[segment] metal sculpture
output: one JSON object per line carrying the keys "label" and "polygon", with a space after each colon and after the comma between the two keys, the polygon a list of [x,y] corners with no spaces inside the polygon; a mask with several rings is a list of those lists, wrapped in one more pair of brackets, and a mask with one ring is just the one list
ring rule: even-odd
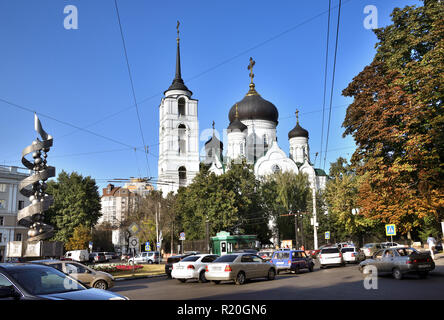
{"label": "metal sculpture", "polygon": [[[22,151],[22,164],[27,168],[33,171],[33,174],[21,181],[19,188],[21,194],[29,198],[31,204],[18,212],[18,224],[25,227],[29,228],[28,235],[28,241],[37,241],[49,239],[54,235],[54,228],[44,222],[44,216],[43,212],[47,210],[53,203],[53,197],[45,193],[47,187],[46,180],[55,176],[55,168],[47,165],[47,154],[52,146],[53,142],[53,137],[45,132],[36,114],[35,115],[35,129],[42,139],[37,138],[28,146]],[[29,161],[24,157],[32,152],[33,161]],[[30,188],[26,187],[33,186]]]}

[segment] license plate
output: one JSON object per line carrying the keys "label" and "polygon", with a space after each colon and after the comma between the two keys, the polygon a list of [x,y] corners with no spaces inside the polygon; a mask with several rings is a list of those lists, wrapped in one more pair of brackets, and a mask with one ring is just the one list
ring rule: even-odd
{"label": "license plate", "polygon": [[221,267],[213,267],[212,270],[215,271],[220,271],[221,269]]}
{"label": "license plate", "polygon": [[176,269],[183,269],[183,266],[177,266]]}
{"label": "license plate", "polygon": [[277,264],[284,264],[284,262],[277,262]]}
{"label": "license plate", "polygon": [[429,268],[429,265],[420,265],[417,267],[422,268]]}

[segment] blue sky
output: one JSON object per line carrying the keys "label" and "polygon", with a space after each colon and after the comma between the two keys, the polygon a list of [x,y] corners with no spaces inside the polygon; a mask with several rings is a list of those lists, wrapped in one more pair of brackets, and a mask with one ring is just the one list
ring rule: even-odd
{"label": "blue sky", "polygon": [[[300,110],[300,123],[310,134],[311,161],[321,144],[323,94],[328,1],[249,1],[210,1],[206,0],[168,1],[117,0],[145,141],[149,148],[147,165],[123,49],[116,12],[113,0],[42,0],[38,1],[2,0],[0,6],[0,164],[21,166],[21,151],[36,138],[31,110],[37,111],[45,130],[54,136],[54,144],[47,161],[58,169],[92,176],[102,188],[109,179],[145,176],[157,177],[158,133],[158,107],[162,96],[175,76],[176,21],[180,19],[182,76],[194,98],[199,100],[199,131],[210,128],[213,119],[219,132],[228,126],[228,111],[234,103],[242,99],[248,90],[249,79],[247,67],[250,55],[256,62],[254,71],[256,88],[262,97],[272,102],[279,109],[278,141],[282,149],[288,153],[288,133],[295,125],[295,108]],[[342,5],[326,169],[340,156],[350,158],[355,148],[352,137],[342,138],[342,123],[349,100],[340,93],[356,75],[374,58],[376,39],[374,33],[363,26],[366,5],[375,5],[378,11],[378,27],[389,25],[392,8],[415,4],[421,5],[421,1],[343,0]],[[326,134],[336,29],[338,0],[332,0],[327,91],[324,132]],[[75,5],[78,10],[78,30],[65,30],[63,22],[67,15],[63,11],[66,5]],[[324,168],[318,157],[314,166]],[[201,148],[207,139],[202,137]]]}

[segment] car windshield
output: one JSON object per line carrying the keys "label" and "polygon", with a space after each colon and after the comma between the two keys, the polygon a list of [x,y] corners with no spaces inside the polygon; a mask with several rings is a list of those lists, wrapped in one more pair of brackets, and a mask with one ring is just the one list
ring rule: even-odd
{"label": "car windshield", "polygon": [[348,252],[354,252],[355,250],[356,249],[352,247],[349,247],[341,249],[342,254],[343,253]]}
{"label": "car windshield", "polygon": [[339,249],[337,248],[325,248],[327,249],[322,249],[321,254],[328,254],[335,253],[339,253]]}
{"label": "car windshield", "polygon": [[25,266],[21,267],[18,267],[8,271],[13,278],[28,292],[33,295],[42,295],[68,292],[82,290],[86,289],[76,281],[70,278],[63,273],[53,268],[40,266],[39,267],[33,266]]}
{"label": "car windshield", "polygon": [[223,262],[232,262],[239,256],[237,255],[226,255],[222,256],[215,260],[214,263]]}
{"label": "car windshield", "polygon": [[181,261],[186,262],[192,262],[196,261],[201,257],[199,256],[190,256],[185,258]]}

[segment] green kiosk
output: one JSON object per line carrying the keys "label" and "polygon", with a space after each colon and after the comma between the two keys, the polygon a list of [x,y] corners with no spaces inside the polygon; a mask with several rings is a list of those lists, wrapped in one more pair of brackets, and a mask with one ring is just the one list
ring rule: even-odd
{"label": "green kiosk", "polygon": [[212,251],[213,254],[222,255],[228,254],[238,250],[247,249],[254,249],[256,246],[257,237],[254,235],[230,235],[229,232],[222,231],[217,233],[215,237],[211,237]]}

